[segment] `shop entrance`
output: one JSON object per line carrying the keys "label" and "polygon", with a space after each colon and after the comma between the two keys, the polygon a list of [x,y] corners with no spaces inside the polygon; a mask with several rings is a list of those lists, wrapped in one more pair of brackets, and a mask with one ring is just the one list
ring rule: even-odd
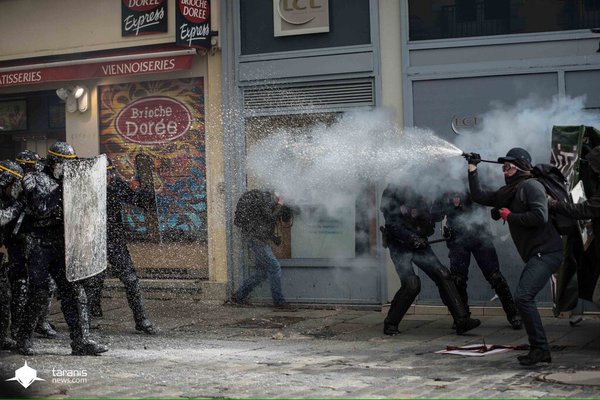
{"label": "shop entrance", "polygon": [[65,140],[66,136],[65,125],[65,103],[59,99],[54,91],[34,92],[0,96],[0,159],[14,159],[19,152],[27,149],[38,153],[41,157],[45,157],[48,147],[57,140]]}

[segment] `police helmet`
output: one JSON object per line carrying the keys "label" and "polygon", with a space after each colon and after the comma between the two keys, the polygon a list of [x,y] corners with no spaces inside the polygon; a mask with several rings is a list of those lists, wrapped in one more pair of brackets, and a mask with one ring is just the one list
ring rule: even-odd
{"label": "police helmet", "polygon": [[4,187],[8,185],[13,183],[17,179],[19,180],[23,178],[23,169],[16,162],[9,160],[0,161],[0,187]]}
{"label": "police helmet", "polygon": [[48,153],[47,160],[49,164],[53,164],[70,160],[75,159],[77,156],[73,147],[69,144],[61,141],[57,141],[48,149]]}
{"label": "police helmet", "polygon": [[24,150],[18,154],[15,160],[23,169],[24,171],[28,169],[34,169],[37,164],[41,161],[41,157],[36,153],[30,150]]}

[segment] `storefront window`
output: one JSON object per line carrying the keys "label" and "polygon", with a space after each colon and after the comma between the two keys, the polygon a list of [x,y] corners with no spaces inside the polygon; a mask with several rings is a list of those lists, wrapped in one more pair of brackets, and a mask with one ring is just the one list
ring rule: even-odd
{"label": "storefront window", "polygon": [[451,38],[558,31],[562,31],[595,28],[600,26],[600,0],[530,0],[526,1],[510,0],[409,0],[409,35],[411,41]]}
{"label": "storefront window", "polygon": [[[287,199],[287,203],[295,209],[293,223],[279,222],[277,234],[283,238],[280,246],[273,246],[275,254],[282,259],[351,259],[359,257],[370,257],[376,255],[377,226],[376,191],[374,187],[364,187],[356,193],[336,197],[334,208],[329,204],[321,204],[304,199]],[[246,144],[247,150],[269,136],[285,130],[296,135],[306,135],[312,126],[319,124],[332,124],[340,114],[321,114],[313,115],[274,117],[259,117],[246,120]],[[246,186],[251,189],[260,187],[260,177],[254,177],[249,173]]]}

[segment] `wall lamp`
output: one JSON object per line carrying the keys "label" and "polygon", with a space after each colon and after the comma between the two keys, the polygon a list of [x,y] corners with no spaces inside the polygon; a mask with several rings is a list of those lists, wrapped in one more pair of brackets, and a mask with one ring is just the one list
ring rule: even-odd
{"label": "wall lamp", "polygon": [[60,88],[56,90],[56,94],[61,100],[65,101],[65,108],[67,112],[74,112],[78,110],[83,113],[88,109],[88,91],[86,87],[80,85],[76,85],[68,88]]}

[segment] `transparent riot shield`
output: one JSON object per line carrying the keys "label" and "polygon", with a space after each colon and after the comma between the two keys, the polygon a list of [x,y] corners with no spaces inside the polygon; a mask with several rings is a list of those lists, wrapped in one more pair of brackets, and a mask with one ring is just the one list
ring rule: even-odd
{"label": "transparent riot shield", "polygon": [[67,162],[64,167],[63,202],[65,233],[65,248],[66,276],[69,281],[77,281],[97,274],[105,269],[107,265],[107,243],[106,239],[107,217],[106,211],[107,183],[106,169],[108,164],[105,154],[87,159],[79,159]]}

